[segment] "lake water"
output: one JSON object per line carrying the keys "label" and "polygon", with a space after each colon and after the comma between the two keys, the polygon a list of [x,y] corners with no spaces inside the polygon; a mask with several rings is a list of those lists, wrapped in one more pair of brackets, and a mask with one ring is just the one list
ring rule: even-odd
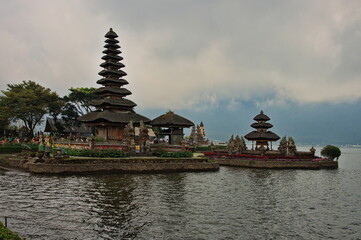
{"label": "lake water", "polygon": [[70,176],[44,176],[15,171],[0,171],[0,221],[4,220],[3,216],[8,216],[8,227],[28,239],[193,239],[351,239],[361,239],[361,148],[341,148],[342,155],[339,161],[339,170],[269,170],[223,167],[217,172],[192,173],[148,174],[126,174]]}

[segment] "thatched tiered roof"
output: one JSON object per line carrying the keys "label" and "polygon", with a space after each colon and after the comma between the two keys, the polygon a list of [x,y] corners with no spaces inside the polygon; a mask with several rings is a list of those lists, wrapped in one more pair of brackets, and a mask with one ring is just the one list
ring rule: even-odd
{"label": "thatched tiered roof", "polygon": [[251,127],[255,128],[256,130],[249,133],[244,136],[247,140],[252,141],[276,141],[280,139],[280,137],[276,134],[271,131],[267,131],[267,129],[271,128],[274,126],[271,124],[266,122],[270,120],[270,118],[261,111],[260,114],[256,115],[253,119],[257,121],[257,122],[252,124]]}
{"label": "thatched tiered roof", "polygon": [[124,59],[118,55],[122,52],[118,50],[121,47],[117,44],[120,42],[116,39],[119,36],[110,28],[109,32],[107,32],[105,36],[106,37],[103,54],[105,54],[102,58],[104,62],[99,65],[104,69],[98,73],[102,78],[96,82],[104,86],[95,91],[101,98],[92,102],[91,105],[96,107],[96,111],[91,112],[80,117],[79,120],[84,123],[94,124],[104,122],[126,124],[130,121],[138,125],[140,121],[147,123],[151,121],[147,118],[134,112],[133,108],[137,105],[134,102],[124,98],[132,94],[132,92],[122,86],[129,84],[127,80],[123,79],[127,74],[121,69],[125,67],[125,65],[119,61]]}

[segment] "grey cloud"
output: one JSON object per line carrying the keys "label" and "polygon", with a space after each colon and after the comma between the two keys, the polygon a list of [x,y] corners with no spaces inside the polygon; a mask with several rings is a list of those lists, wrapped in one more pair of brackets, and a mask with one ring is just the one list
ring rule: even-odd
{"label": "grey cloud", "polygon": [[[153,108],[192,108],[199,105],[213,105],[223,99],[230,99],[233,103],[253,99],[258,102],[265,98],[266,104],[277,104],[289,101],[301,103],[343,101],[350,101],[361,98],[360,84],[356,81],[361,75],[358,67],[360,56],[357,45],[360,41],[359,31],[361,16],[353,10],[361,6],[359,1],[226,1],[171,1],[165,0],[145,1],[58,1],[54,4],[47,1],[22,1],[0,2],[0,34],[3,43],[0,47],[2,53],[0,69],[2,73],[1,88],[7,83],[31,78],[63,93],[72,86],[95,86],[105,33],[111,26],[119,34],[130,90],[134,93],[131,97],[141,106]],[[14,15],[8,13],[15,10]]]}

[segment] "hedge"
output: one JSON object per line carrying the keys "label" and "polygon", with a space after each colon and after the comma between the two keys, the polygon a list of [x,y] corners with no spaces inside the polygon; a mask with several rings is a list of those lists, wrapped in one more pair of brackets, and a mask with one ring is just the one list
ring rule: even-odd
{"label": "hedge", "polygon": [[154,153],[155,156],[169,158],[186,158],[193,157],[193,153],[189,151],[170,152],[158,151]]}
{"label": "hedge", "polygon": [[9,144],[4,144],[0,146],[0,153],[18,153],[22,151],[23,150],[37,151],[38,149],[38,145],[36,144],[11,144],[7,143]]}
{"label": "hedge", "polygon": [[22,150],[21,146],[0,146],[0,153],[17,153],[22,151]]}
{"label": "hedge", "polygon": [[67,155],[71,156],[90,157],[125,157],[126,155],[123,150],[105,149],[98,150],[84,149],[63,149],[66,151]]}

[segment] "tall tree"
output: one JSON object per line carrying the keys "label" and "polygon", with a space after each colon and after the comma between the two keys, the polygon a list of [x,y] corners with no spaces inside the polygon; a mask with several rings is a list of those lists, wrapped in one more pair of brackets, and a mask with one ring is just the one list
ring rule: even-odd
{"label": "tall tree", "polygon": [[0,109],[0,130],[3,130],[7,128],[9,124],[9,118],[7,114],[1,110],[1,106]]}
{"label": "tall tree", "polygon": [[68,106],[67,109],[75,110],[78,114],[79,116],[90,112],[94,109],[93,108],[90,103],[91,103],[91,101],[99,98],[98,95],[94,94],[96,88],[71,88],[69,89],[70,93],[66,96],[65,95],[64,99],[67,103],[67,105],[71,105],[74,107]]}
{"label": "tall tree", "polygon": [[19,119],[23,121],[26,127],[30,130],[30,134],[33,135],[34,131],[36,125],[40,124],[44,115],[50,111],[55,111],[55,107],[51,110],[52,106],[57,105],[54,103],[59,101],[59,97],[56,92],[52,92],[49,88],[46,88],[38,84],[33,81],[24,81],[19,84],[8,84],[7,90],[1,92],[5,95],[0,97],[0,109],[2,112],[6,112],[11,120]]}

